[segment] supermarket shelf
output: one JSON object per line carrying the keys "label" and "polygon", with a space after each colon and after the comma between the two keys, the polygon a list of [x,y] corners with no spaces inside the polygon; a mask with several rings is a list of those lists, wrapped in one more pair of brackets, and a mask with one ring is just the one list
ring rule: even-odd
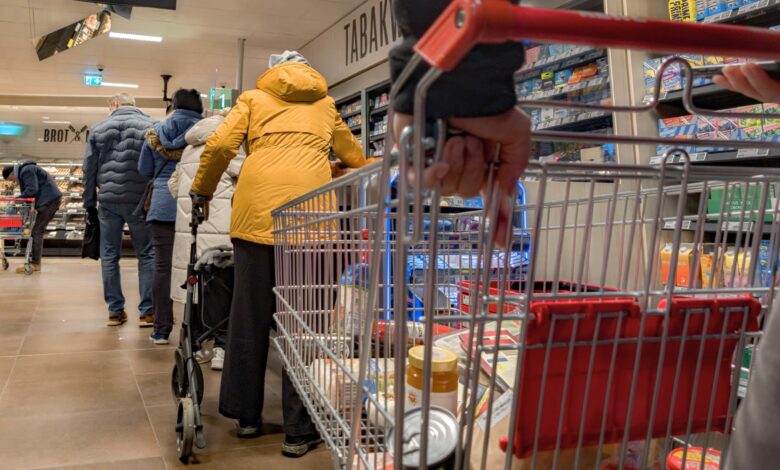
{"label": "supermarket shelf", "polygon": [[[731,91],[714,84],[693,88],[692,95],[695,103],[698,107],[713,109],[724,109],[754,104],[760,103],[743,95]],[[660,102],[682,108],[683,106],[683,90],[667,92],[661,94],[659,98]],[[649,95],[645,97],[645,102],[649,102],[653,97]]]}
{"label": "supermarket shelf", "polygon": [[361,131],[362,129],[362,125],[357,125],[359,126],[354,126],[350,127],[350,129],[352,132]]}
{"label": "supermarket shelf", "polygon": [[381,140],[385,139],[386,135],[386,133],[380,133],[382,134],[378,134],[370,136],[369,141],[373,142],[374,141]]}
{"label": "supermarket shelf", "polygon": [[349,118],[350,117],[358,115],[362,113],[362,109],[360,109],[352,112],[341,114],[342,118],[345,119]]}
{"label": "supermarket shelf", "polygon": [[527,64],[515,73],[515,80],[520,81],[531,78],[543,70],[546,71],[556,71],[581,65],[594,61],[606,55],[606,50],[582,47],[571,50],[564,54]]}
{"label": "supermarket shelf", "polygon": [[376,114],[386,113],[388,111],[389,105],[385,105],[378,108],[376,108],[370,111],[370,115],[372,115],[372,116]]}
{"label": "supermarket shelf", "polygon": [[734,23],[759,26],[770,26],[776,21],[780,19],[780,0],[764,0],[746,5],[736,10],[731,10],[705,18],[703,23]]}
{"label": "supermarket shelf", "polygon": [[[741,149],[732,151],[712,153],[705,152],[693,153],[690,156],[692,164],[706,164],[710,165],[714,164],[726,166],[744,166],[749,163],[753,165],[757,163],[762,164],[760,166],[768,166],[773,167],[780,166],[780,151],[767,149]],[[660,165],[662,156],[655,156],[650,159],[650,165]],[[673,156],[670,162],[672,164],[679,164],[683,161],[683,156]]]}
{"label": "supermarket shelf", "polygon": [[612,113],[604,111],[592,111],[594,112],[584,113],[576,117],[560,118],[547,122],[535,126],[533,130],[547,130],[570,131],[575,131],[573,132],[601,129],[612,126]]}
{"label": "supermarket shelf", "polygon": [[[755,222],[750,220],[745,220],[741,222],[737,220],[719,222],[715,219],[713,220],[705,220],[703,223],[703,231],[709,233],[718,232],[719,228],[722,233],[727,232],[734,234],[739,232],[746,233],[752,233],[755,228]],[[686,231],[695,231],[699,229],[701,222],[694,219],[689,218],[681,221],[681,230]],[[676,220],[665,220],[663,230],[674,230],[677,225]],[[762,235],[771,235],[772,225],[770,222],[765,222],[762,228]],[[735,212],[731,217],[737,219],[741,216]],[[745,219],[749,219],[750,215],[745,215]]]}
{"label": "supermarket shelf", "polygon": [[532,93],[526,97],[523,97],[524,100],[531,100],[552,99],[560,97],[573,92],[601,86],[609,84],[609,76],[597,76],[585,81],[544,91]]}
{"label": "supermarket shelf", "polygon": [[55,176],[52,178],[56,181],[64,181],[79,182],[83,179],[81,177],[66,175],[62,175],[60,176]]}

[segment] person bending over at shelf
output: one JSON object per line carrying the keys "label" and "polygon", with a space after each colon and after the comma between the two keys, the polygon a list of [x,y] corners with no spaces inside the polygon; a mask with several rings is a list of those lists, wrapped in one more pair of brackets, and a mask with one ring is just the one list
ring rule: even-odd
{"label": "person bending over at shelf", "polygon": [[146,190],[147,179],[138,173],[138,162],[146,131],[156,122],[136,107],[133,96],[122,93],[108,99],[110,116],[90,129],[85,155],[84,168],[84,206],[92,219],[98,217],[100,229],[100,253],[104,296],[109,312],[108,326],[118,326],[126,322],[125,299],[122,290],[119,263],[122,248],[123,228],[127,222],[138,262],[140,327],[153,327],[152,302],[152,279],[154,268],[154,254],[150,226],[143,217],[134,213]]}
{"label": "person bending over at shelf", "polygon": [[[462,136],[451,137],[446,140],[442,161],[427,168],[423,176],[426,187],[441,186],[443,196],[457,194],[464,197],[476,196],[484,188],[488,180],[488,164],[493,160],[495,145],[500,144],[498,181],[503,198],[496,229],[497,241],[501,244],[506,243],[505,233],[512,216],[511,196],[516,189],[517,181],[526,169],[530,152],[530,119],[517,107],[514,74],[524,63],[524,48],[521,43],[476,46],[453,71],[442,75],[428,93],[427,115],[429,119],[446,118],[450,127],[465,132]],[[393,2],[395,16],[403,34],[403,41],[390,52],[391,75],[394,83],[414,53],[413,47],[436,19],[449,4],[449,0],[397,0]],[[403,128],[410,124],[416,85],[428,68],[422,65],[401,90],[392,106],[394,111],[393,124],[396,143]]]}
{"label": "person bending over at shelf", "polygon": [[176,215],[176,201],[168,191],[168,181],[176,168],[187,145],[186,134],[194,125],[202,119],[203,108],[200,93],[196,90],[179,89],[174,95],[172,100],[173,112],[166,119],[147,131],[146,138],[139,160],[138,169],[140,174],[152,180],[153,189],[146,219],[151,226],[154,250],[155,266],[152,289],[154,329],[149,338],[157,345],[168,344],[173,325],[173,302],[171,298],[171,277]]}
{"label": "person bending over at shelf", "polygon": [[[240,173],[234,197],[231,218],[231,236],[234,244],[235,280],[228,335],[228,343],[220,394],[220,413],[239,422],[239,438],[259,437],[263,410],[265,375],[276,300],[272,290],[275,284],[274,245],[272,210],[331,181],[331,171],[328,158],[331,145],[337,157],[352,167],[362,167],[366,161],[359,143],[339,115],[324,78],[296,51],[271,56],[268,69],[256,82],[257,89],[243,93],[223,123],[207,142],[191,191],[203,197],[212,197],[225,170],[243,143],[248,142],[248,155]],[[294,457],[303,456],[321,440],[286,371],[283,375],[283,406],[285,438],[282,448],[283,455]]]}
{"label": "person bending over at shelf", "polygon": [[[747,395],[738,410],[725,464],[726,470],[761,469],[777,468],[777,444],[780,433],[780,350],[780,299],[776,298],[764,326],[763,337],[754,356]],[[715,77],[715,83],[765,103],[780,103],[780,82],[774,80],[760,67],[754,64],[726,67],[721,75]]]}
{"label": "person bending over at shelf", "polygon": [[[32,246],[31,263],[33,271],[39,272],[41,268],[43,241],[47,225],[53,219],[61,204],[62,194],[55,182],[48,172],[41,168],[33,160],[4,167],[2,173],[4,179],[11,182],[19,182],[21,198],[35,198],[35,206],[36,216],[32,231]],[[25,273],[25,267],[21,267],[16,269],[16,273]]]}

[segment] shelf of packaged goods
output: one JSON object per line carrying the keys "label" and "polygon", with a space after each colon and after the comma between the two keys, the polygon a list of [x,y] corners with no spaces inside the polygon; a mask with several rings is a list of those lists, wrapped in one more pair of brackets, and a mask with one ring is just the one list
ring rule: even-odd
{"label": "shelf of packaged goods", "polygon": [[[691,153],[689,156],[692,164],[699,164],[731,166],[741,166],[757,164],[771,167],[780,166],[780,151],[767,149],[741,149],[723,152],[703,152]],[[660,165],[663,156],[655,156],[650,159],[650,165]],[[669,164],[680,164],[683,160],[683,156],[677,155],[672,157]]]}
{"label": "shelf of packaged goods", "polygon": [[533,130],[562,131],[583,131],[601,129],[607,128],[612,126],[612,113],[604,111],[593,111],[579,114],[579,115],[556,119],[535,124]]}
{"label": "shelf of packaged goods", "polygon": [[63,194],[63,196],[72,199],[79,199],[83,198],[83,193],[79,192],[67,192]]}
{"label": "shelf of packaged goods", "polygon": [[378,114],[385,113],[388,111],[388,107],[390,107],[386,104],[384,105],[379,107],[371,110],[370,115],[374,115]]}
{"label": "shelf of packaged goods", "polygon": [[81,181],[81,177],[66,175],[61,175],[59,176],[55,176],[52,178],[56,181],[62,181],[79,182]]}
{"label": "shelf of packaged goods", "polygon": [[385,139],[386,135],[386,133],[380,133],[382,134],[377,134],[370,136],[369,141],[373,142],[374,141],[381,140]]}
{"label": "shelf of packaged goods", "polygon": [[[697,87],[692,90],[692,96],[696,105],[703,108],[712,109],[726,109],[760,103],[739,93],[736,93],[714,84],[704,86]],[[659,102],[683,109],[683,97],[684,93],[681,89],[676,91],[660,93]],[[652,99],[651,94],[644,97],[644,103],[649,103]]]}
{"label": "shelf of packaged goods", "polygon": [[353,132],[358,132],[362,131],[362,125],[357,125],[359,126],[354,126],[350,127],[350,130]]}
{"label": "shelf of packaged goods", "polygon": [[341,117],[344,119],[358,115],[359,115],[362,113],[362,109],[359,109],[351,112],[341,113]]}
{"label": "shelf of packaged goods", "polygon": [[609,76],[596,76],[585,81],[548,90],[534,92],[529,95],[520,97],[521,99],[530,100],[554,99],[574,92],[602,86],[609,84]]}
{"label": "shelf of packaged goods", "polygon": [[734,23],[761,26],[772,26],[780,23],[780,0],[762,0],[742,6],[738,9],[725,11],[708,17],[703,20],[704,23]]}
{"label": "shelf of packaged goods", "polygon": [[597,49],[582,47],[577,47],[566,52],[566,53],[527,64],[515,73],[515,77],[516,81],[521,81],[533,78],[543,71],[556,71],[579,66],[596,60],[606,56],[606,51],[603,49]]}
{"label": "shelf of packaged goods", "polygon": [[[702,230],[707,233],[713,233],[717,232],[735,234],[740,232],[745,233],[751,233],[756,229],[755,221],[749,219],[756,216],[752,214],[745,214],[742,221],[739,220],[741,216],[739,210],[729,214],[728,218],[733,220],[724,220],[719,222],[719,216],[715,215],[708,215],[703,222],[698,221],[696,217],[686,218],[681,221],[680,229],[684,231],[697,231],[703,223]],[[666,219],[663,224],[663,230],[675,230],[677,226],[677,221]],[[772,225],[770,222],[765,222],[762,228],[762,235],[771,235]]]}

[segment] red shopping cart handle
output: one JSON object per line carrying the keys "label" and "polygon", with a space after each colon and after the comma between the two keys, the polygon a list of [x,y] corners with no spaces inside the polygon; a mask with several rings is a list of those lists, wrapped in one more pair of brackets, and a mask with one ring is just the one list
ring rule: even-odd
{"label": "red shopping cart handle", "polygon": [[0,197],[0,202],[26,202],[33,203],[35,202],[35,198],[26,198],[4,197]]}
{"label": "red shopping cart handle", "polygon": [[745,57],[780,61],[780,33],[766,29],[714,24],[688,23],[649,19],[610,16],[599,13],[544,9],[516,6],[505,0],[453,0],[451,4],[417,44],[415,50],[431,65],[446,71],[452,70],[475,45],[516,41],[526,39],[542,42],[585,45],[594,47],[636,49],[666,53],[712,53],[723,56]]}

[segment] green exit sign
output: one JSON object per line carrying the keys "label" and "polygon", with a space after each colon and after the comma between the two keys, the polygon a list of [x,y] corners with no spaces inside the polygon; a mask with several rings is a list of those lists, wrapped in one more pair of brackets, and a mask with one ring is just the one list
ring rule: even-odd
{"label": "green exit sign", "polygon": [[210,110],[221,110],[233,107],[237,99],[239,94],[238,90],[222,88],[211,88],[210,93]]}
{"label": "green exit sign", "polygon": [[84,86],[90,86],[101,87],[103,84],[103,79],[102,74],[83,74]]}

